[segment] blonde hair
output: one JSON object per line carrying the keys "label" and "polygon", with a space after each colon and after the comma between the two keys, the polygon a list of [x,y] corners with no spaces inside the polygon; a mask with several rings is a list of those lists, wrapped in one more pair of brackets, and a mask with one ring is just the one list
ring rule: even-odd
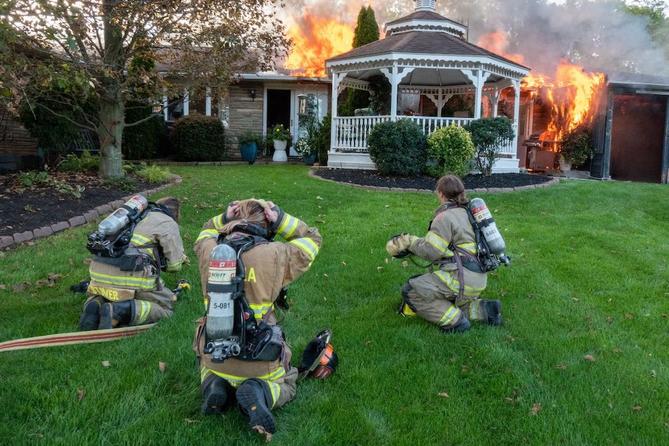
{"label": "blonde hair", "polygon": [[269,227],[269,223],[265,215],[265,204],[263,200],[249,199],[238,202],[238,215],[236,219],[228,223],[222,228],[221,232],[225,234],[229,234],[233,232],[235,227],[240,224],[255,224],[265,228]]}

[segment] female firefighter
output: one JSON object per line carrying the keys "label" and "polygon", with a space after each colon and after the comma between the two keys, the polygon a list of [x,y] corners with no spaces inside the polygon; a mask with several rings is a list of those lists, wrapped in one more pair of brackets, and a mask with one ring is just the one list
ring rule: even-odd
{"label": "female firefighter", "polygon": [[[274,307],[284,287],[297,279],[310,268],[321,247],[321,236],[316,228],[311,228],[297,218],[287,214],[270,202],[252,199],[232,203],[225,213],[213,218],[206,223],[195,244],[195,251],[198,257],[207,317],[201,320],[197,327],[193,348],[199,361],[203,400],[202,409],[205,414],[222,413],[237,401],[241,411],[249,418],[249,427],[261,433],[273,433],[276,429],[271,410],[287,403],[295,396],[298,370],[290,365],[291,351],[285,343],[274,313]],[[236,289],[235,305],[244,305],[242,320],[235,312],[236,321],[244,320],[242,332],[235,321],[233,334],[217,340],[209,336],[215,299],[213,291],[219,286],[222,291]],[[213,258],[222,249],[232,253],[232,260],[237,255],[236,275],[239,282],[243,280],[242,291],[232,286],[230,275],[218,274]],[[281,236],[286,243],[272,241],[275,234]],[[266,340],[272,344],[272,348],[261,348]],[[222,312],[228,304],[217,303]],[[229,245],[233,250],[223,247],[218,244]],[[280,339],[277,344],[270,339]],[[227,285],[213,285],[223,282]],[[243,278],[238,277],[243,270]],[[224,278],[218,282],[214,278]]]}
{"label": "female firefighter", "polygon": [[438,326],[445,332],[465,332],[471,327],[470,320],[481,321],[491,325],[501,325],[501,301],[479,299],[481,292],[486,288],[487,275],[477,257],[477,246],[475,234],[467,209],[468,201],[462,181],[456,176],[448,175],[439,179],[435,192],[438,197],[440,204],[429,227],[429,231],[424,238],[403,234],[392,238],[387,245],[387,250],[390,255],[397,257],[412,254],[432,262],[435,271],[411,278],[402,289],[403,300],[399,312],[405,316],[413,316],[417,315]]}

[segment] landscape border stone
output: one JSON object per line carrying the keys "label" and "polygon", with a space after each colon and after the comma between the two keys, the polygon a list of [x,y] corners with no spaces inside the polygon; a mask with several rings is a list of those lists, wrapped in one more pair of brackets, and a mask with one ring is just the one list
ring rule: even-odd
{"label": "landscape border stone", "polygon": [[[309,172],[309,176],[316,179],[337,184],[350,186],[362,189],[389,192],[405,192],[428,193],[432,194],[435,191],[426,189],[403,188],[361,185],[353,183],[342,182],[318,176],[315,172],[321,167],[312,167]],[[534,185],[530,185],[506,188],[483,188],[467,189],[466,191],[470,193],[508,193],[518,191],[525,191],[540,188],[546,188],[560,183],[560,178],[554,178],[549,181]]]}
{"label": "landscape border stone", "polygon": [[10,250],[25,242],[30,242],[35,239],[40,239],[48,237],[71,228],[79,227],[88,224],[96,222],[98,219],[124,204],[133,195],[140,194],[149,196],[169,187],[181,184],[183,180],[179,175],[172,175],[168,182],[155,188],[135,193],[124,197],[120,200],[115,200],[105,204],[96,207],[80,215],[75,216],[66,221],[58,222],[54,224],[15,234],[12,236],[0,236],[0,250]]}

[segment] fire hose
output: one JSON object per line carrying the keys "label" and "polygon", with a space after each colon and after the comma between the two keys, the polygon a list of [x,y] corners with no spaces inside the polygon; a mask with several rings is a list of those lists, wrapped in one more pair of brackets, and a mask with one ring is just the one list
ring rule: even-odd
{"label": "fire hose", "polygon": [[[134,336],[150,329],[155,325],[155,323],[146,325],[100,330],[66,333],[26,338],[8,341],[0,343],[0,352],[14,351],[41,348],[92,343],[96,343],[107,342]],[[181,280],[173,291],[177,295],[191,288],[190,283],[185,280]]]}

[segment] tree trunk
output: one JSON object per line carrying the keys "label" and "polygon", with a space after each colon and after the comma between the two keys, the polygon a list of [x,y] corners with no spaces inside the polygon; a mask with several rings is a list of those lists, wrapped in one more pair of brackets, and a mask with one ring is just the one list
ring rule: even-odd
{"label": "tree trunk", "polygon": [[100,144],[101,155],[100,176],[104,178],[117,178],[123,176],[122,161],[122,138],[124,123],[124,105],[122,99],[118,98],[117,102],[102,101],[100,109],[100,125],[98,129],[98,136]]}

